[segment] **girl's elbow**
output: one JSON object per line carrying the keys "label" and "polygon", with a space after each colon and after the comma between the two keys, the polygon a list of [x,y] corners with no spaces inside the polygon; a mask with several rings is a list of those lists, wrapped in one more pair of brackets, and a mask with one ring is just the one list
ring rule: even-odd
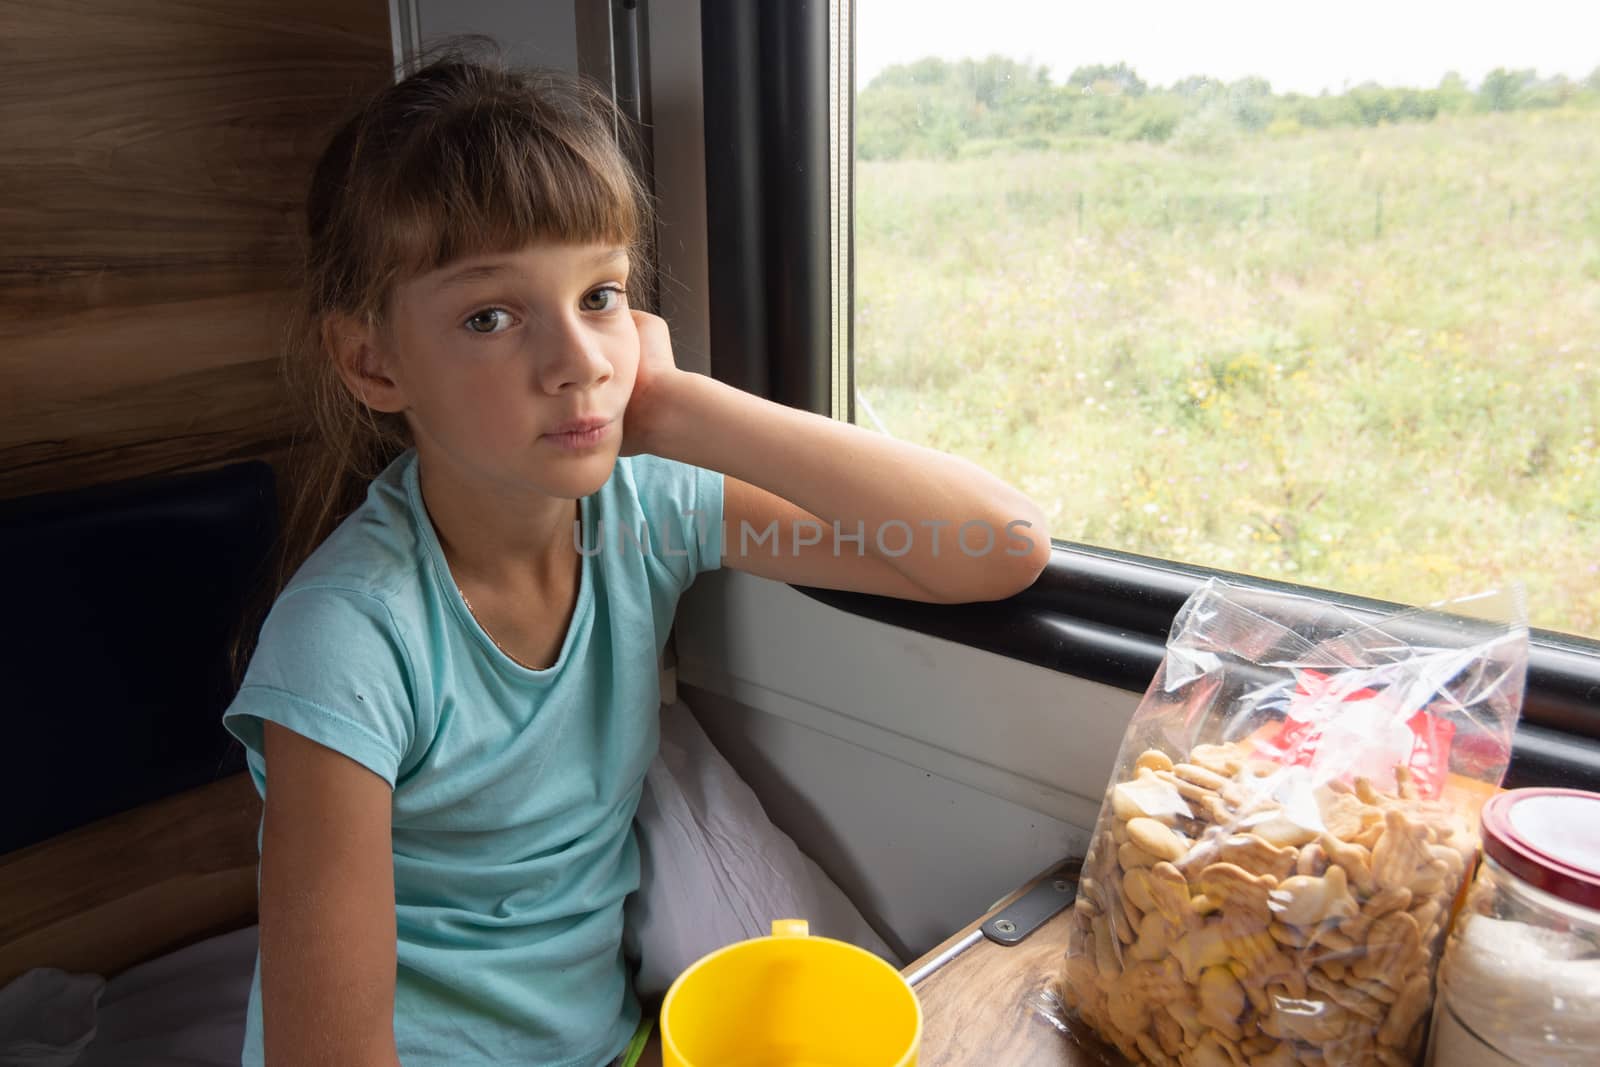
{"label": "girl's elbow", "polygon": [[1030,543],[1024,546],[1013,544],[1010,549],[977,562],[960,588],[951,590],[944,599],[948,603],[993,602],[1007,599],[1030,588],[1049,564],[1052,552],[1048,536],[1030,530]]}
{"label": "girl's elbow", "polygon": [[1008,529],[1008,544],[1006,557],[1009,568],[1006,580],[1017,583],[1008,596],[1024,590],[1033,584],[1049,564],[1053,553],[1051,538],[1042,515],[1034,508],[1032,513],[1024,522]]}
{"label": "girl's elbow", "polygon": [[1048,536],[1036,530],[1033,534],[1032,542],[1026,552],[1009,557],[1005,568],[997,568],[996,585],[1001,590],[995,599],[1003,599],[1021,593],[1032,586],[1049,564],[1052,554],[1051,544]]}

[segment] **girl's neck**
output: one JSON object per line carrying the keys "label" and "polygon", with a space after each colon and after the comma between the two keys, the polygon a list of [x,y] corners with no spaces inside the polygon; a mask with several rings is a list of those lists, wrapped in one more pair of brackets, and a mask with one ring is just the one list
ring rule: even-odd
{"label": "girl's neck", "polygon": [[456,581],[498,586],[542,585],[570,570],[576,551],[572,528],[581,515],[579,502],[511,487],[469,483],[419,456],[418,478],[424,505]]}

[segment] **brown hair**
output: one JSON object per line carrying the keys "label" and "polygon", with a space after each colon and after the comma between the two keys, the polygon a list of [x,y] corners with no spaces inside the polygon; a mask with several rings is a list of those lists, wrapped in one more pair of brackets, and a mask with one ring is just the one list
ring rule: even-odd
{"label": "brown hair", "polygon": [[516,250],[535,242],[615,242],[631,249],[630,303],[641,308],[650,290],[648,239],[653,232],[652,206],[642,183],[628,162],[632,129],[601,89],[563,72],[509,69],[490,40],[460,37],[430,52],[426,65],[363,101],[335,133],[316,165],[308,191],[303,276],[284,343],[284,368],[293,400],[310,425],[289,454],[293,489],[271,584],[244,622],[232,653],[235,685],[240,681],[268,606],[311,553],[363,499],[369,481],[412,443],[403,415],[371,411],[347,390],[324,343],[323,328],[330,314],[343,312],[382,329],[395,285],[464,257]]}

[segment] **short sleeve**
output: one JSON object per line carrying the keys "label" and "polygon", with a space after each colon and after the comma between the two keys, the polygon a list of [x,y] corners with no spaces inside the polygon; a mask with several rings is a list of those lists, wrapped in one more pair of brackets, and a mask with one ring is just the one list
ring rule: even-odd
{"label": "short sleeve", "polygon": [[666,573],[676,593],[685,591],[697,575],[720,568],[722,557],[724,476],[719,472],[651,455],[633,457],[634,482],[642,515],[655,540],[648,558]]}
{"label": "short sleeve", "polygon": [[259,790],[264,784],[263,724],[269,720],[343,754],[381,777],[392,788],[416,730],[410,665],[400,633],[385,603],[368,593],[321,585],[288,590],[274,605],[265,622],[239,692],[223,715],[223,726],[247,747],[247,762]]}

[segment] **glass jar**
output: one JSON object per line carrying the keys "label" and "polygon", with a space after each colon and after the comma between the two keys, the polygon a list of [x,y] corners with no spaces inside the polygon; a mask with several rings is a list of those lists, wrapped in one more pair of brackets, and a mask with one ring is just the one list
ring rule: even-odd
{"label": "glass jar", "polygon": [[1482,809],[1483,859],[1450,934],[1440,968],[1428,1057],[1429,1067],[1489,1067],[1600,1064],[1600,795],[1576,790],[1542,788],[1515,790],[1493,797]]}

